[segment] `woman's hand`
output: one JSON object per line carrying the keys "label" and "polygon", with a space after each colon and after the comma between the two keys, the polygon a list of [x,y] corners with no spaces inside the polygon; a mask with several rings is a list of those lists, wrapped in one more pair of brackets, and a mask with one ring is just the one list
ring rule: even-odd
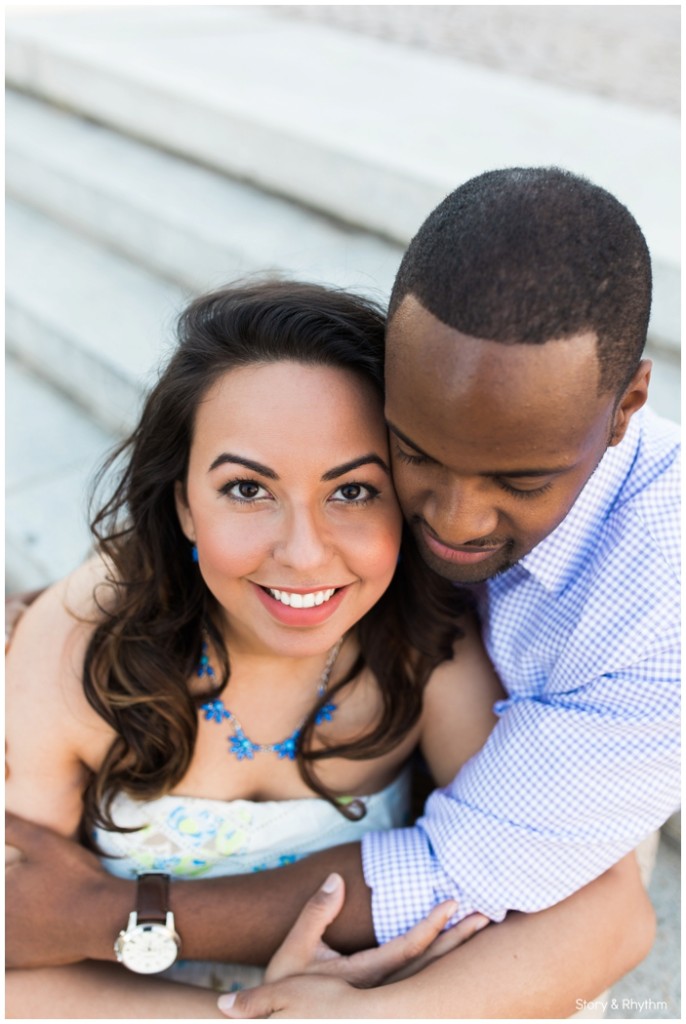
{"label": "woman's hand", "polygon": [[490,922],[480,914],[471,915],[442,935],[444,928],[457,909],[456,901],[448,901],[434,908],[429,915],[406,933],[379,947],[344,956],[336,952],[323,941],[323,933],[341,911],[345,896],[344,880],[337,874],[332,874],[304,906],[296,922],[268,965],[264,982],[271,982],[298,974],[325,974],[344,979],[357,987],[369,987],[408,976],[434,959],[461,944]]}
{"label": "woman's hand", "polygon": [[263,986],[219,997],[218,1008],[230,1018],[357,1018],[374,1016],[371,993],[362,990],[406,977],[423,968],[434,959],[457,947],[490,922],[480,914],[471,915],[445,933],[441,931],[457,908],[456,902],[449,901],[433,909],[426,918],[405,934],[379,947],[347,956],[339,955],[322,940],[323,933],[341,910],[345,895],[343,878],[333,873],[315,895],[308,900],[288,935],[269,963]]}
{"label": "woman's hand", "polygon": [[355,987],[339,978],[310,975],[301,975],[283,979],[277,982],[221,996],[217,1005],[222,1014],[233,1019],[256,1019],[279,1018],[292,1020],[337,1018],[341,1019],[372,1018],[380,1016],[371,1004],[373,992]]}

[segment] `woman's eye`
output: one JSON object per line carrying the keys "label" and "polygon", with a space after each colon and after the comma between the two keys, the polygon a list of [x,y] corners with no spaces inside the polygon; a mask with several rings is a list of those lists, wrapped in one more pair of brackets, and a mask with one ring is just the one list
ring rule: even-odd
{"label": "woman's eye", "polygon": [[221,493],[239,502],[251,502],[269,496],[269,492],[261,485],[253,480],[235,480],[227,483],[220,490]]}
{"label": "woman's eye", "polygon": [[350,504],[362,504],[367,502],[378,496],[380,492],[378,489],[368,484],[352,483],[352,482],[343,485],[336,490],[332,496],[333,500],[341,501]]}

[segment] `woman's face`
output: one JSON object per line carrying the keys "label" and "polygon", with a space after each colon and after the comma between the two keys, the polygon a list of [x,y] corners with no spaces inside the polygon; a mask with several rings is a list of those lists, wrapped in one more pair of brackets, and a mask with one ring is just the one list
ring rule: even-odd
{"label": "woman's face", "polygon": [[177,510],[184,534],[197,545],[199,568],[205,583],[226,613],[227,639],[233,650],[303,657],[327,650],[377,602],[393,577],[400,544],[401,516],[391,482],[386,431],[380,400],[369,382],[346,370],[284,361],[229,370],[210,388],[197,410],[186,487],[177,484]]}

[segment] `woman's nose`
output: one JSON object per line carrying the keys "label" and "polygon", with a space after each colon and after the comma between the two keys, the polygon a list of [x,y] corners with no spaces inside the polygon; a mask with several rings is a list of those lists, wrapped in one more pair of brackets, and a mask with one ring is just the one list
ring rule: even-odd
{"label": "woman's nose", "polygon": [[302,572],[317,569],[328,561],[330,554],[330,548],[325,527],[316,513],[308,509],[294,509],[285,519],[283,533],[275,548],[275,557],[283,564]]}

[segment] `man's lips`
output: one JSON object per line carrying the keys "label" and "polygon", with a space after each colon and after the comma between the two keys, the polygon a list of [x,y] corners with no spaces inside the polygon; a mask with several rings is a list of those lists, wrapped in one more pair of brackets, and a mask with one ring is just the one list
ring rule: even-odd
{"label": "man's lips", "polygon": [[486,560],[505,547],[505,542],[488,546],[481,546],[477,547],[468,545],[458,546],[450,546],[439,540],[429,529],[426,524],[422,523],[422,534],[428,548],[440,559],[462,565],[468,565],[478,563]]}

